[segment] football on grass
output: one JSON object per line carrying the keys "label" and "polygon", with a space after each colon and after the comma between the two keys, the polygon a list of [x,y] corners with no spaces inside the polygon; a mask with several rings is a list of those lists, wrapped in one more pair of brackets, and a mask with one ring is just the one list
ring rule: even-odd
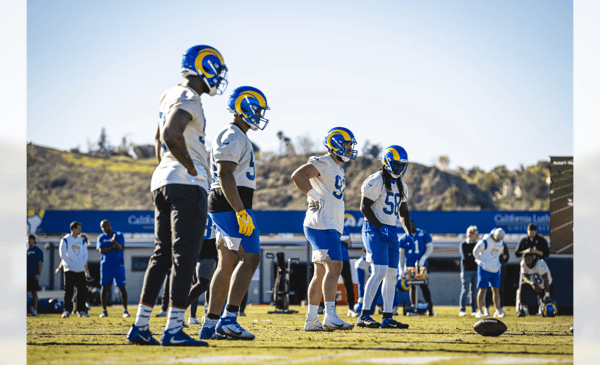
{"label": "football on grass", "polygon": [[507,326],[501,321],[495,318],[485,318],[480,320],[473,325],[474,330],[479,334],[483,336],[499,336],[503,334],[507,330]]}

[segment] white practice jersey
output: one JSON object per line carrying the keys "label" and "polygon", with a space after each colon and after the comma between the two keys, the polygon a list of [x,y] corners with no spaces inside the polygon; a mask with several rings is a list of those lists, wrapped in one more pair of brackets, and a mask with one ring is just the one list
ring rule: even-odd
{"label": "white practice jersey", "polygon": [[548,277],[548,281],[549,285],[552,284],[552,278],[551,273],[546,263],[543,259],[538,259],[536,263],[533,268],[530,268],[526,265],[524,260],[521,260],[520,266],[521,268],[521,273],[524,282],[533,285],[534,283],[540,287],[545,290],[544,283],[542,276],[547,273]]}
{"label": "white practice jersey", "polygon": [[391,185],[392,191],[388,192],[386,189],[383,178],[383,173],[378,171],[367,178],[361,187],[361,194],[365,197],[375,202],[371,207],[376,217],[382,224],[395,226],[398,218],[400,204],[407,201],[408,193],[408,189],[407,184],[402,181],[404,195],[402,198],[395,179],[391,179]]}
{"label": "white practice jersey", "polygon": [[[345,187],[344,170],[328,155],[317,157],[314,156],[310,157],[308,163],[312,164],[319,172],[318,176],[310,179],[311,185],[323,200],[323,206],[315,212],[307,210],[303,225],[309,228],[322,230],[331,229],[335,229],[341,234],[343,233],[344,223],[344,191]],[[309,202],[312,199],[308,197]]]}
{"label": "white practice jersey", "polygon": [[[158,123],[160,131],[160,139],[163,155],[160,163],[153,173],[151,184],[151,191],[169,184],[197,185],[208,191],[208,154],[204,145],[205,131],[205,119],[199,94],[190,87],[179,85],[166,90],[161,97],[160,102]],[[187,150],[196,168],[198,175],[194,177],[188,174],[186,169],[171,153],[165,143],[163,137],[167,115],[175,109],[181,109],[193,116],[183,132]]]}
{"label": "white practice jersey", "polygon": [[501,265],[499,257],[502,253],[504,249],[504,241],[496,242],[491,236],[491,234],[487,234],[474,246],[473,255],[477,264],[485,270],[489,272],[496,273],[501,269]]}
{"label": "white practice jersey", "polygon": [[245,133],[236,124],[228,124],[220,130],[212,141],[211,158],[211,168],[212,180],[211,189],[220,188],[220,183],[217,177],[216,162],[223,161],[230,161],[236,163],[237,165],[233,173],[237,187],[247,187],[256,190],[256,181],[254,159],[254,154],[251,142]]}

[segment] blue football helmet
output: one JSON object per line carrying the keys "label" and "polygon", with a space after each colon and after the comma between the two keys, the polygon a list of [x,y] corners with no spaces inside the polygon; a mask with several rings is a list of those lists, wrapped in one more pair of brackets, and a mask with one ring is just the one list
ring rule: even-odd
{"label": "blue football helmet", "polygon": [[268,123],[268,119],[264,118],[266,111],[270,109],[267,104],[267,100],[265,95],[261,91],[256,88],[248,86],[243,86],[235,89],[229,98],[228,109],[235,114],[240,116],[243,121],[250,125],[251,130],[264,130]]}
{"label": "blue football helmet", "polygon": [[187,50],[183,56],[181,71],[183,75],[195,75],[200,77],[206,84],[209,88],[209,95],[213,96],[223,94],[227,86],[227,69],[222,56],[219,51],[212,47],[204,45],[197,45]]}
{"label": "blue football helmet", "polygon": [[556,305],[554,301],[550,301],[552,302],[542,304],[542,316],[545,317],[555,317],[557,314],[557,310]]}
{"label": "blue football helmet", "polygon": [[409,162],[407,153],[403,147],[397,145],[393,145],[385,149],[382,159],[382,162],[386,171],[395,179],[403,177],[407,169]]}
{"label": "blue football helmet", "polygon": [[[355,144],[357,144],[353,134],[349,129],[341,127],[337,127],[330,130],[325,137],[324,144],[327,150],[340,157],[344,162],[348,162],[350,160],[354,160],[357,156],[358,150],[353,149]],[[346,143],[351,143],[350,149],[343,146]],[[346,156],[346,152],[350,151],[350,156]]]}

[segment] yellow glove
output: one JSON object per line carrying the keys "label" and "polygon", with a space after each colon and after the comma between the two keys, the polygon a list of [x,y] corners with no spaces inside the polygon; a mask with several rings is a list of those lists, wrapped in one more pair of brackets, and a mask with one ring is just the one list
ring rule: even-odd
{"label": "yellow glove", "polygon": [[236,212],[236,215],[239,227],[239,233],[246,236],[250,236],[252,233],[255,227],[251,216],[247,213],[245,209],[239,212]]}

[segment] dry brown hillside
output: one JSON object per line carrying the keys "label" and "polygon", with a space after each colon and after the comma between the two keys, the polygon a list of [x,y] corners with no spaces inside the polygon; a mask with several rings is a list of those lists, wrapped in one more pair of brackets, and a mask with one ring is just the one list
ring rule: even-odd
{"label": "dry brown hillside", "polygon": [[[27,209],[68,209],[123,210],[152,209],[150,190],[150,179],[156,164],[155,158],[137,159],[126,156],[97,157],[85,154],[68,152],[34,145],[30,143],[27,147]],[[546,181],[549,171],[549,163],[541,160],[538,164],[516,171],[510,171],[501,166],[489,172],[474,168],[470,170],[446,171],[412,162],[404,178],[410,189],[409,210],[486,210],[490,209],[539,210],[548,209],[548,188]],[[257,188],[254,201],[254,210],[306,210],[306,198],[294,185],[290,176],[295,169],[307,161],[309,155],[257,157],[256,167],[257,175]],[[360,157],[345,166],[346,178],[345,202],[348,210],[359,210],[360,188],[365,178],[380,168],[380,162],[372,158]]]}

